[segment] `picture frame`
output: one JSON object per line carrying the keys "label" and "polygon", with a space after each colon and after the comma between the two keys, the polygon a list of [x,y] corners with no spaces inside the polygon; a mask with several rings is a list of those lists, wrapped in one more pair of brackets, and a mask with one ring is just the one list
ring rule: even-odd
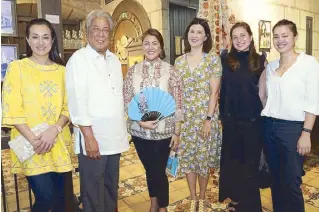
{"label": "picture frame", "polygon": [[259,50],[260,52],[264,51],[266,52],[270,52],[271,46],[271,21],[261,20],[260,19],[258,26],[259,45]]}
{"label": "picture frame", "polygon": [[17,24],[16,5],[16,0],[1,0],[1,36],[16,36],[18,35],[17,30]]}
{"label": "picture frame", "polygon": [[181,47],[182,43],[181,44],[182,38],[181,36],[175,36],[175,54],[176,56],[180,56],[182,53]]}
{"label": "picture frame", "polygon": [[181,50],[182,54],[185,54],[185,38],[182,38],[181,41]]}
{"label": "picture frame", "polygon": [[13,61],[18,59],[18,45],[16,44],[2,44],[1,47],[1,82],[2,82],[4,78],[7,71],[7,70],[9,63]]}

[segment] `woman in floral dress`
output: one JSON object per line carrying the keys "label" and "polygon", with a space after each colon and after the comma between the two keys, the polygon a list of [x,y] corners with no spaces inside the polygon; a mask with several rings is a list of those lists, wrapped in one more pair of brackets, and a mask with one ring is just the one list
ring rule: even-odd
{"label": "woman in floral dress", "polygon": [[186,29],[185,36],[185,54],[176,59],[175,64],[175,69],[180,72],[184,85],[184,91],[183,95],[184,103],[184,121],[181,131],[181,141],[178,153],[180,166],[180,174],[186,174],[187,180],[191,195],[191,202],[190,211],[195,211],[197,202],[196,189],[196,185],[197,177],[200,185],[199,204],[199,211],[205,211],[205,193],[209,177],[210,168],[218,168],[219,164],[221,140],[221,130],[218,119],[218,110],[217,103],[220,85],[221,71],[221,65],[220,58],[215,54],[211,52],[212,44],[211,33],[208,25],[206,21],[198,18],[194,18]]}

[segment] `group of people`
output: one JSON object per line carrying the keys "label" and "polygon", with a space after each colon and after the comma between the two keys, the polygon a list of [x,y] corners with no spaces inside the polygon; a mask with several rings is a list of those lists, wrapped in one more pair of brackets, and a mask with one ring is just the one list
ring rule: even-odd
{"label": "group of people", "polygon": [[[259,55],[255,49],[252,31],[246,22],[238,22],[232,27],[230,33],[232,46],[229,52],[225,51],[219,56],[211,51],[213,42],[209,26],[205,20],[198,18],[192,19],[185,32],[185,54],[177,58],[173,66],[165,62],[164,39],[157,29],[146,29],[142,38],[144,60],[131,67],[123,81],[120,61],[109,49],[113,24],[110,14],[96,9],[87,15],[86,26],[88,45],[74,53],[65,67],[59,55],[56,32],[46,19],[33,19],[26,28],[27,58],[11,62],[8,68],[2,91],[2,124],[12,128],[11,137],[23,136],[34,146],[35,154],[22,164],[11,150],[12,172],[25,174],[35,197],[32,212],[64,212],[64,173],[72,171],[71,154],[71,134],[67,124],[71,121],[74,126],[75,153],[79,155],[80,187],[84,212],[115,212],[117,208],[120,154],[129,149],[128,132],[132,137],[137,153],[145,169],[148,188],[151,204],[149,212],[165,212],[169,203],[169,185],[166,173],[166,164],[171,150],[177,151],[179,160],[179,176],[186,176],[191,198],[189,211],[206,211],[205,193],[211,171],[220,170],[219,201],[231,198],[228,211],[245,212],[262,212],[258,178],[259,165],[262,149],[265,153],[271,176],[271,187],[274,212],[305,212],[301,188],[304,156],[311,150],[310,136],[316,117],[319,113],[319,63],[314,57],[296,52],[294,48],[298,34],[296,25],[288,20],[281,20],[273,28],[273,43],[281,58],[267,64],[265,55]],[[148,87],[157,87],[171,94],[177,104],[175,114],[159,121],[138,121],[125,119],[129,104],[135,95]],[[32,127],[45,122],[51,127],[39,135],[32,133]],[[199,197],[195,186],[199,181]]]}

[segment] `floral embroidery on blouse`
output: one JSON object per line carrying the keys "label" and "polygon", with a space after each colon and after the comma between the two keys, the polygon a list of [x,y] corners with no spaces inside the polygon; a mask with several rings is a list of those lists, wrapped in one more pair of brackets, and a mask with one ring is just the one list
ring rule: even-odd
{"label": "floral embroidery on blouse", "polygon": [[[157,87],[171,94],[175,100],[176,104],[176,111],[174,115],[166,118],[158,123],[159,127],[154,130],[151,130],[151,135],[150,140],[158,140],[168,138],[172,136],[174,132],[175,128],[175,121],[181,121],[184,119],[183,114],[183,85],[181,77],[175,70],[173,66],[159,59],[154,62],[146,61],[146,60],[131,67],[127,73],[124,83],[123,91],[125,106],[125,111],[127,112],[127,108],[133,97],[143,89],[149,87]],[[128,119],[128,131],[131,135],[136,136],[143,138],[150,139],[146,135],[145,130],[139,126],[137,122],[132,120]]]}

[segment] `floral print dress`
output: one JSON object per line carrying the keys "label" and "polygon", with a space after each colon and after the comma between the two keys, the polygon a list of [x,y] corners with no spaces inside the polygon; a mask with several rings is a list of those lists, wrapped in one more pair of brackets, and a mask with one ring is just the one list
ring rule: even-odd
{"label": "floral print dress", "polygon": [[182,175],[193,172],[198,174],[202,177],[207,178],[209,173],[209,168],[218,168],[220,159],[221,143],[222,136],[220,123],[218,119],[219,114],[217,104],[212,120],[212,124],[211,135],[206,139],[202,139],[199,135],[200,130],[207,115],[210,95],[210,79],[216,77],[221,77],[222,73],[221,64],[219,56],[213,53],[204,54],[200,64],[192,70],[188,65],[186,53],[175,60],[175,67],[176,71],[180,72],[184,85],[183,99],[184,101],[184,122],[181,129],[181,142],[178,150],[179,164],[179,175]]}

